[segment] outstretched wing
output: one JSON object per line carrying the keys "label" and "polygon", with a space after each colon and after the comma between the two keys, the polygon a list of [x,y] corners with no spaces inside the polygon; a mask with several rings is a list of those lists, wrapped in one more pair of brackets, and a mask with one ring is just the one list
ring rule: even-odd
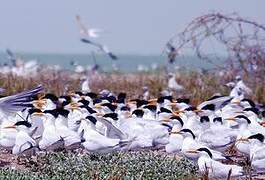
{"label": "outstretched wing", "polygon": [[87,28],[81,21],[81,17],[78,15],[76,15],[76,20],[78,25],[80,29],[80,33],[83,35],[90,35],[88,33],[88,29]]}
{"label": "outstretched wing", "polygon": [[98,48],[105,53],[113,60],[117,60],[119,58],[111,52],[108,48],[107,46],[103,45],[91,40],[84,38],[79,39],[81,40],[81,42],[85,43],[90,44]]}
{"label": "outstretched wing", "polygon": [[29,90],[13,95],[1,98],[0,99],[0,110],[5,113],[11,113],[19,111],[30,105],[31,105],[32,98],[35,94],[36,95],[42,91],[43,91],[43,89],[42,85],[40,85],[35,88],[30,90]]}

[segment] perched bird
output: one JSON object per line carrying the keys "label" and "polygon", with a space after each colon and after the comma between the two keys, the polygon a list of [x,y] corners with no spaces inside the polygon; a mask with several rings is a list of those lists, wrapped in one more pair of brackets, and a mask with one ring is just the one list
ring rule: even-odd
{"label": "perched bird", "polygon": [[168,58],[168,62],[171,64],[173,64],[175,61],[175,59],[178,54],[178,52],[174,46],[169,42],[166,44],[166,50]]}
{"label": "perched bird", "polygon": [[234,178],[238,177],[243,176],[244,170],[243,172],[243,167],[242,167],[235,165],[227,165],[212,159],[213,156],[210,150],[206,148],[201,148],[194,150],[190,150],[189,153],[192,153],[199,154],[198,164],[199,168],[199,171],[203,174],[207,174],[210,180],[211,179],[226,179],[229,177]]}
{"label": "perched bird", "polygon": [[4,128],[14,128],[18,131],[16,135],[15,144],[12,150],[12,153],[18,155],[22,154],[33,155],[35,154],[36,147],[36,143],[34,139],[31,138],[31,134],[32,135],[30,131],[31,125],[29,122],[25,121],[18,121],[20,122],[16,122],[13,126],[8,126]]}
{"label": "perched bird", "polygon": [[174,92],[176,92],[180,91],[184,89],[182,85],[179,84],[176,80],[176,74],[170,73],[168,75],[169,79],[168,80],[168,89]]}

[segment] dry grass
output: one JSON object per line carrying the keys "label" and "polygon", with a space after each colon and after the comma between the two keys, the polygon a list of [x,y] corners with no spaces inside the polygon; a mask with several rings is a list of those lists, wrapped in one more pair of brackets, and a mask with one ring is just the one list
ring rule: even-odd
{"label": "dry grass", "polygon": [[[167,88],[167,81],[165,73],[161,72],[159,73],[127,74],[120,74],[116,73],[108,74],[99,74],[90,77],[91,81],[90,86],[94,93],[104,89],[109,89],[115,93],[126,92],[130,98],[135,98],[141,95],[143,86],[149,86],[151,97],[156,97],[160,91]],[[56,73],[52,72],[45,73],[41,72],[38,76],[27,78],[17,77],[10,75],[0,75],[0,87],[6,88],[6,94],[12,94],[16,92],[31,88],[39,84],[44,85],[46,92],[52,92],[61,95],[66,91],[65,88],[68,87],[68,91],[75,91],[80,90],[80,82],[79,78],[72,78],[74,75],[67,72]],[[213,74],[203,74],[196,72],[181,72],[177,79],[179,83],[185,87],[185,91],[184,91],[174,95],[178,97],[186,97],[191,99],[194,104],[196,104],[208,98],[216,93],[220,93],[226,96],[229,92],[229,89],[223,85],[232,80],[234,76],[228,74],[221,77]],[[250,86],[253,92],[249,97],[260,103],[265,104],[265,87],[264,83],[256,82],[255,78],[243,77],[249,87]]]}

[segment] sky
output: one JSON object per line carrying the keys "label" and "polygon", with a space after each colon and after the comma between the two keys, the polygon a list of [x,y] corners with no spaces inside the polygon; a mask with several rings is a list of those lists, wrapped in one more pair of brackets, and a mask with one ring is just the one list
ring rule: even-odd
{"label": "sky", "polygon": [[265,0],[179,0],[45,0],[41,1],[31,0],[9,0],[7,1],[1,1],[0,10],[0,51],[10,48],[17,52],[50,53],[87,53],[91,48],[79,41],[79,31],[74,17],[78,14],[81,16],[83,21],[88,27],[104,29],[104,32],[98,41],[105,44],[114,52],[120,54],[140,54],[144,55],[157,54],[161,54],[166,42],[175,34],[181,32],[188,23],[195,17],[211,12],[216,12],[229,13],[236,12],[243,16],[260,22],[265,24],[265,14],[264,10],[265,4]]}

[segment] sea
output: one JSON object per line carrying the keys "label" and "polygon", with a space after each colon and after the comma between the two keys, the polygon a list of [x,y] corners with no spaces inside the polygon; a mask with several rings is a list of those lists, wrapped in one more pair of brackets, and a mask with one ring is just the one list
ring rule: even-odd
{"label": "sea", "polygon": [[[36,60],[39,64],[58,65],[65,69],[74,69],[74,64],[84,66],[85,68],[93,66],[96,64],[98,65],[100,71],[105,72],[117,71],[125,73],[145,72],[154,71],[158,69],[165,67],[169,67],[173,69],[185,69],[189,70],[204,69],[209,69],[213,67],[213,65],[195,57],[196,56],[189,56],[177,57],[174,64],[168,64],[167,56],[163,55],[148,55],[126,54],[118,54],[118,60],[111,60],[108,56],[100,54],[66,54],[44,53],[20,53],[15,56],[19,57],[25,61]],[[6,53],[2,52],[0,55],[0,64],[2,65],[5,63],[9,64],[11,63]]]}

